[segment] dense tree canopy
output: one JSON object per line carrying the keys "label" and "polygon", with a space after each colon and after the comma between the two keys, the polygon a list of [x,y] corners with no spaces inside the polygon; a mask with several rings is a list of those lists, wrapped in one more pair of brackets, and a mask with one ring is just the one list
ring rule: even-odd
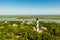
{"label": "dense tree canopy", "polygon": [[[45,32],[40,33],[36,31],[33,30],[33,26],[34,28],[36,24],[34,23],[36,22],[33,22],[29,24],[26,23],[28,22],[23,22],[25,23],[18,21],[10,21],[4,22],[6,21],[0,21],[0,40],[60,40],[60,23],[49,22],[45,23],[47,22],[39,22],[39,28],[44,27],[46,27],[48,29],[44,31]],[[13,26],[14,24],[18,26]]]}

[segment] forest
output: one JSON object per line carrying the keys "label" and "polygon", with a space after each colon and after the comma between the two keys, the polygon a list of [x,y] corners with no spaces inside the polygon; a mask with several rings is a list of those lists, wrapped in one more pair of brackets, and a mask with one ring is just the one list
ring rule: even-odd
{"label": "forest", "polygon": [[0,21],[0,40],[60,40],[60,23],[50,22],[46,22],[40,21],[39,23],[39,27],[41,30],[41,27],[46,27],[47,29],[40,33],[36,31],[36,22],[32,21],[33,22],[25,21]]}

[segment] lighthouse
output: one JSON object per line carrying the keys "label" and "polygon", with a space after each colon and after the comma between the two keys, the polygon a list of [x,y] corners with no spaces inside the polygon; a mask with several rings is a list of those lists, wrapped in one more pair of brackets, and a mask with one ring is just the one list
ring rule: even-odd
{"label": "lighthouse", "polygon": [[37,15],[36,17],[36,30],[38,33],[39,29],[39,23]]}

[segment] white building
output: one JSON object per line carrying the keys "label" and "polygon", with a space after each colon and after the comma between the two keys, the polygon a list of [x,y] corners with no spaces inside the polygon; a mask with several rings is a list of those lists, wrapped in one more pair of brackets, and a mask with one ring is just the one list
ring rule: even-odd
{"label": "white building", "polygon": [[17,26],[17,24],[13,24],[12,26]]}

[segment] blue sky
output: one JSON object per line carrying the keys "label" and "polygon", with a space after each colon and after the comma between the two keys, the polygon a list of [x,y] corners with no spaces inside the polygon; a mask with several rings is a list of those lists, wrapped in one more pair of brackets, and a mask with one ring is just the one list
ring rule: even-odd
{"label": "blue sky", "polygon": [[60,0],[0,0],[0,15],[60,15]]}

